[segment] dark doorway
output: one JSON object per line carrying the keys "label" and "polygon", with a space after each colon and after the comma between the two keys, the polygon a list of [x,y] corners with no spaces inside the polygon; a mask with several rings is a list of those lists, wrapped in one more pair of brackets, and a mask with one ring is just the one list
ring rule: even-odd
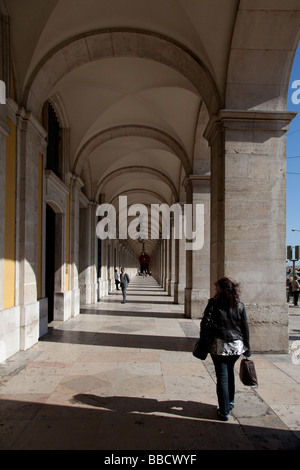
{"label": "dark doorway", "polygon": [[52,322],[54,316],[53,312],[54,310],[54,290],[55,268],[55,213],[51,207],[47,203],[46,208],[46,262],[45,285],[45,293],[48,300],[48,323]]}

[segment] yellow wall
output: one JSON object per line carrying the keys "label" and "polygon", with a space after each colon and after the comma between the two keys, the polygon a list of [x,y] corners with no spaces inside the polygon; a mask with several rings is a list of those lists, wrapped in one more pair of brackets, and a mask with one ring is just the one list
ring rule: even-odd
{"label": "yellow wall", "polygon": [[9,308],[15,306],[15,274],[16,252],[16,229],[15,225],[16,221],[16,127],[12,121],[7,117],[7,123],[11,130],[11,134],[6,139],[6,166],[5,189],[5,229],[4,238],[5,242],[4,253],[4,308]]}

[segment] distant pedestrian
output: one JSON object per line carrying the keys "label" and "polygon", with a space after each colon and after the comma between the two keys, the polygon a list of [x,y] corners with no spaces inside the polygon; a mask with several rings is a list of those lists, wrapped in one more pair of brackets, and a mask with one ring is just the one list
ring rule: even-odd
{"label": "distant pedestrian", "polygon": [[292,294],[292,282],[291,282],[289,277],[287,277],[286,282],[286,288],[287,302],[289,302],[290,294]]}
{"label": "distant pedestrian", "polygon": [[126,303],[127,302],[126,293],[130,280],[129,275],[125,272],[125,268],[123,267],[121,268],[121,272],[120,279],[122,292],[123,296],[123,300],[122,303]]}
{"label": "distant pedestrian", "polygon": [[116,268],[115,270],[115,282],[116,290],[120,290],[119,287],[119,282],[120,284],[118,272]]}
{"label": "distant pedestrian", "polygon": [[235,389],[234,366],[240,355],[250,356],[249,331],[245,307],[243,303],[239,300],[239,285],[225,277],[216,282],[216,292],[214,297],[208,301],[200,327],[200,335],[204,337],[210,336],[210,344],[208,348],[214,364],[217,382],[217,395],[219,407],[217,411],[220,419],[227,422],[231,410],[234,406]]}
{"label": "distant pedestrian", "polygon": [[298,280],[296,276],[294,274],[292,284],[292,289],[294,302],[294,306],[298,306],[298,302],[300,286]]}

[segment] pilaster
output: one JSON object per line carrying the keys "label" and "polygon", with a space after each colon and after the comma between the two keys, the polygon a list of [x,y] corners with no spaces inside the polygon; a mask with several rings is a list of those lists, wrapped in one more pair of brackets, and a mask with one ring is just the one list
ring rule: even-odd
{"label": "pilaster", "polygon": [[194,175],[190,175],[184,182],[186,193],[186,198],[187,204],[192,204],[193,208],[193,224],[195,228],[196,207],[198,203],[204,205],[204,245],[199,249],[192,249],[186,250],[186,278],[185,301],[185,315],[189,318],[200,318],[202,315],[208,300],[210,291],[209,285],[210,279],[209,273],[210,267],[210,176]]}
{"label": "pilaster", "polygon": [[212,155],[211,281],[212,287],[219,277],[227,276],[241,284],[242,299],[246,305],[250,326],[252,349],[261,352],[267,351],[286,352],[288,348],[288,313],[285,296],[285,227],[286,211],[285,204],[286,182],[286,130],[295,113],[222,110],[218,116],[214,116],[207,127],[205,135],[211,145]]}
{"label": "pilaster", "polygon": [[17,148],[17,179],[18,183],[17,194],[17,252],[19,260],[17,275],[18,275],[17,283],[19,287],[18,292],[18,301],[20,305],[20,349],[23,350],[28,348],[37,342],[40,334],[40,305],[37,299],[37,255],[38,219],[38,209],[36,201],[38,200],[38,157],[39,153],[44,154],[46,146],[46,133],[44,129],[31,113],[27,112],[21,108],[17,114],[17,140],[19,144]]}

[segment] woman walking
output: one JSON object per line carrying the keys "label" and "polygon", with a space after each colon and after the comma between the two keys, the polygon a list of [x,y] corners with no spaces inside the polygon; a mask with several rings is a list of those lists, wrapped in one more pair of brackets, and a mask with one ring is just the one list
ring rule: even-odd
{"label": "woman walking", "polygon": [[216,282],[216,292],[214,297],[210,299],[206,308],[204,314],[200,327],[200,335],[205,338],[210,337],[209,351],[211,355],[214,365],[217,379],[218,415],[221,420],[227,421],[231,410],[234,406],[235,387],[234,374],[234,366],[240,355],[250,356],[249,331],[245,307],[239,298],[239,285],[225,277]]}

